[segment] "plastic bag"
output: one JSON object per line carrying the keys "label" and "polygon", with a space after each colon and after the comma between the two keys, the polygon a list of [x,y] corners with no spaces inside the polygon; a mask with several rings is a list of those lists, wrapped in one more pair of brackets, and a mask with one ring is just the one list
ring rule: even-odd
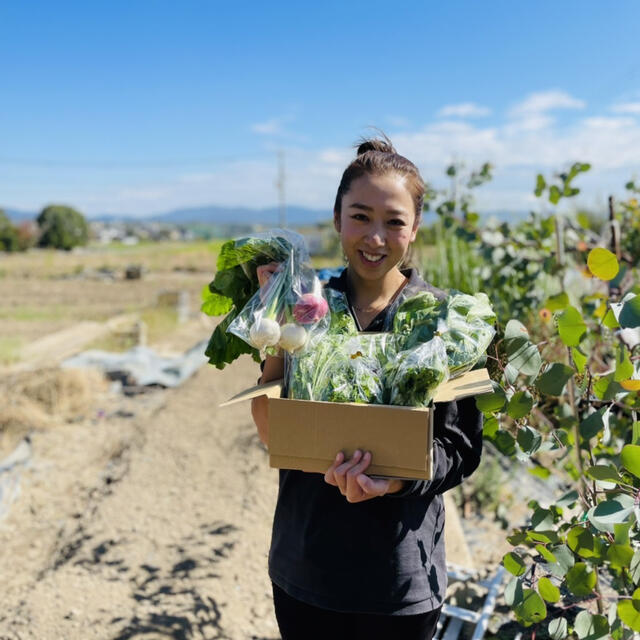
{"label": "plastic bag", "polygon": [[320,401],[367,403],[381,404],[383,400],[382,366],[375,352],[375,344],[367,334],[353,336],[330,333],[317,338],[301,353],[290,358],[288,370],[288,394],[290,398]]}
{"label": "plastic bag", "polygon": [[441,338],[437,336],[431,340],[409,350],[400,351],[397,355],[388,362],[385,368],[385,384],[388,395],[388,403],[394,405],[421,407],[427,407],[430,403],[438,386],[448,378],[447,356],[445,344]]}
{"label": "plastic bag", "polygon": [[[257,291],[233,320],[227,330],[260,351],[274,353],[280,348],[292,354],[304,348],[309,338],[310,328],[317,335],[325,332],[329,325],[330,320],[328,303],[324,297],[321,284],[313,269],[308,263],[308,254],[301,235],[299,244],[290,242],[298,235],[287,231],[290,253],[271,277],[266,285]],[[280,237],[275,237],[271,240],[277,247],[280,243]]]}
{"label": "plastic bag", "polygon": [[478,293],[471,295],[453,292],[447,302],[447,314],[446,321],[439,331],[446,347],[450,377],[456,377],[471,369],[484,355],[495,334],[493,323],[496,318],[485,293]]}

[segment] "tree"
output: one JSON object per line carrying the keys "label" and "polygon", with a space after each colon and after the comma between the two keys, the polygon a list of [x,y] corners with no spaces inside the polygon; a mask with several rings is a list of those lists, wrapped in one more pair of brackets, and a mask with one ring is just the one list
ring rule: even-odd
{"label": "tree", "polygon": [[37,222],[41,232],[38,244],[42,247],[49,247],[60,249],[69,250],[76,246],[87,244],[89,233],[87,221],[81,213],[70,207],[59,205],[52,205],[43,209],[37,218]]}
{"label": "tree", "polygon": [[8,252],[17,251],[19,247],[18,244],[18,235],[16,229],[2,209],[0,209],[0,250]]}

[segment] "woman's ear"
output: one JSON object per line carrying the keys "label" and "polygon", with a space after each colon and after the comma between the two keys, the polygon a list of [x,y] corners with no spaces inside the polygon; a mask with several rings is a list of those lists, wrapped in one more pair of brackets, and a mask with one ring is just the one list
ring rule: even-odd
{"label": "woman's ear", "polygon": [[339,234],[341,230],[341,228],[340,213],[334,210],[334,227]]}
{"label": "woman's ear", "polygon": [[414,220],[411,233],[409,242],[412,243],[414,242],[417,236],[417,234],[421,221],[421,216],[417,216]]}

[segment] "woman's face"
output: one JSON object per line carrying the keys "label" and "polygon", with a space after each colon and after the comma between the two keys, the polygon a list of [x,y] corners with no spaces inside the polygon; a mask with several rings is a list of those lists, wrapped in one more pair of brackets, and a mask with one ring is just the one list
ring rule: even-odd
{"label": "woman's face", "polygon": [[343,195],[340,214],[334,213],[334,220],[336,228],[340,234],[342,246],[349,263],[349,267],[355,270],[360,277],[370,280],[381,279],[396,266],[400,264],[410,245],[415,239],[419,221],[416,219],[413,199],[405,184],[405,178],[395,173],[388,173],[381,175],[365,175],[353,181],[348,192]]}

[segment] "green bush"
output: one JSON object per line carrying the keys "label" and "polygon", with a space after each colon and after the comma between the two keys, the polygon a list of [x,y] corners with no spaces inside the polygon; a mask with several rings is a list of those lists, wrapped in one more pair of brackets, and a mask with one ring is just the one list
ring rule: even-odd
{"label": "green bush", "polygon": [[41,234],[38,242],[39,246],[60,249],[69,250],[76,246],[85,245],[89,237],[89,229],[86,219],[81,213],[70,207],[58,205],[52,205],[45,208],[38,216],[37,223],[40,228]]}

